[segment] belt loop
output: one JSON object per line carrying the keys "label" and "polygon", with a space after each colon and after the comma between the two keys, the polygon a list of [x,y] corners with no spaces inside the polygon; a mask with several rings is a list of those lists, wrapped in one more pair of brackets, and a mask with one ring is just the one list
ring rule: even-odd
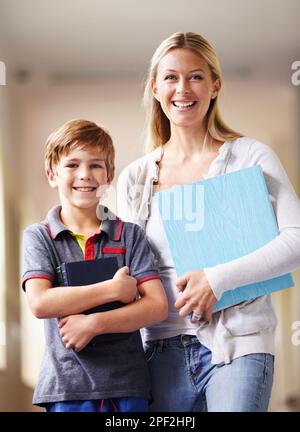
{"label": "belt loop", "polygon": [[190,343],[192,336],[184,334],[182,335],[181,336],[181,342],[183,346],[184,344],[184,346]]}
{"label": "belt loop", "polygon": [[159,339],[161,340],[157,340],[157,352],[160,352],[160,354],[163,350],[163,346],[164,342],[163,339]]}

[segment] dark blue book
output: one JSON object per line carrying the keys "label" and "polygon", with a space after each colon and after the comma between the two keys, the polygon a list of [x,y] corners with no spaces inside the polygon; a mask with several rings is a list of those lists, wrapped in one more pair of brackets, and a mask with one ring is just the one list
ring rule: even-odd
{"label": "dark blue book", "polygon": [[[88,285],[112,279],[119,267],[118,262],[116,257],[109,257],[105,258],[101,258],[93,260],[86,260],[71,262],[63,262],[56,270],[59,286],[81,286]],[[125,304],[119,301],[115,301],[96,306],[81,313],[89,314],[108,311],[119,308],[125,305]],[[98,342],[126,339],[132,333],[112,333],[110,334],[97,335],[88,345],[92,345]]]}

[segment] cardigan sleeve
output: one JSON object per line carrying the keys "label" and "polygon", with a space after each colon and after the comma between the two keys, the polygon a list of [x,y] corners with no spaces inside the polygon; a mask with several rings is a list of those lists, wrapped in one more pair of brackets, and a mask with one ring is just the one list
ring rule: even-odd
{"label": "cardigan sleeve", "polygon": [[117,185],[117,214],[123,221],[128,222],[133,222],[132,210],[131,195],[130,190],[133,185],[133,181],[131,181],[130,172],[129,167],[126,167],[120,174],[118,178]]}
{"label": "cardigan sleeve", "polygon": [[274,152],[267,146],[256,141],[250,147],[248,156],[249,158],[249,166],[260,165],[263,171],[269,193],[277,221],[279,231],[279,235],[273,240],[257,250],[242,257],[226,263],[204,269],[205,274],[218,301],[224,292],[245,285],[276,277],[293,271],[300,267],[300,205],[299,200],[279,160]]}

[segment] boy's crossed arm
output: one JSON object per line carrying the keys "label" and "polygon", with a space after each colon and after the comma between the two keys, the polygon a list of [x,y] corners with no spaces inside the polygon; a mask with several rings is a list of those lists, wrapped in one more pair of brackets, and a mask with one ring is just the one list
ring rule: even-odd
{"label": "boy's crossed arm", "polygon": [[85,286],[81,286],[57,287],[53,287],[49,279],[33,278],[26,281],[26,292],[30,308],[33,314],[38,318],[64,317],[73,314],[78,314],[93,307],[103,304],[115,301],[120,301],[124,303],[130,303],[135,299],[137,291],[136,279],[128,274],[129,272],[128,267],[123,267],[116,272],[113,279]]}
{"label": "boy's crossed arm", "polygon": [[[63,287],[53,287],[48,279],[34,278],[26,281],[26,291],[28,300],[32,313],[38,318],[62,317],[59,324],[61,336],[66,348],[73,348],[77,351],[82,350],[92,338],[99,334],[129,332],[134,331],[165,319],[167,315],[168,308],[166,296],[160,280],[154,279],[140,284],[138,288],[140,299],[134,302],[137,292],[136,279],[129,275],[129,267],[123,267],[116,272],[113,279],[86,286]],[[84,315],[82,312],[98,305],[113,301],[120,301],[128,304],[124,307],[105,312]]]}
{"label": "boy's crossed arm", "polygon": [[141,298],[121,308],[105,312],[96,313],[88,315],[72,315],[61,319],[59,324],[61,336],[66,348],[73,348],[77,351],[82,350],[92,338],[100,334],[113,333],[123,333],[132,332],[144,327],[147,327],[162,320],[166,319],[168,312],[168,305],[166,296],[162,285],[160,279],[154,279],[140,284],[138,288],[139,292]]}

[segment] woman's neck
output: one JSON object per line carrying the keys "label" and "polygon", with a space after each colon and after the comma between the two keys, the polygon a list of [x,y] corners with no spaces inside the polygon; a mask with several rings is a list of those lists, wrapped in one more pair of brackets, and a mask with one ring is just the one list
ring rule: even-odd
{"label": "woman's neck", "polygon": [[171,131],[171,136],[169,141],[165,144],[164,148],[164,152],[171,158],[173,157],[180,161],[184,161],[203,154],[212,151],[212,139],[207,130],[203,129],[193,130],[178,128],[173,128]]}

